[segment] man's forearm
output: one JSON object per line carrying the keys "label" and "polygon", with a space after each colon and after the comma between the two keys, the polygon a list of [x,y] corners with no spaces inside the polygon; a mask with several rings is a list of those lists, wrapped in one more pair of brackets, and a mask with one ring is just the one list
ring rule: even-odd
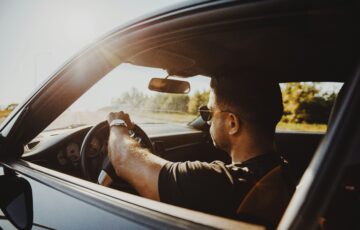
{"label": "man's forearm", "polygon": [[142,196],[156,200],[159,200],[158,185],[158,179],[161,168],[167,161],[152,154],[148,149],[142,148],[140,144],[132,138],[126,133],[127,131],[120,127],[113,127],[110,132],[109,143],[109,156],[117,175],[124,179],[134,187]]}

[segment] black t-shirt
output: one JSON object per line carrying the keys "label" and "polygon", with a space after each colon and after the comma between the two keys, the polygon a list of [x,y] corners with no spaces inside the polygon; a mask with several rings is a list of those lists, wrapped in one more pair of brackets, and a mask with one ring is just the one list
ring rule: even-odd
{"label": "black t-shirt", "polygon": [[162,167],[159,178],[159,192],[161,201],[167,203],[204,212],[236,219],[236,211],[242,200],[247,193],[259,179],[276,166],[286,163],[277,153],[261,154],[240,164],[235,164],[227,165],[220,161],[216,161],[209,163],[201,162],[197,161],[193,162],[187,162],[167,163]]}

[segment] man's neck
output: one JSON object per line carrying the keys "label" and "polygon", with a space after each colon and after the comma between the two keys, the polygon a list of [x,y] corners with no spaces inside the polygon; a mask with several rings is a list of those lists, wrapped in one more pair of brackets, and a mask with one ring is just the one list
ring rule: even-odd
{"label": "man's neck", "polygon": [[243,163],[243,162],[260,155],[274,151],[274,144],[272,143],[262,143],[264,144],[251,142],[247,141],[249,142],[242,142],[234,143],[231,150],[230,151],[230,155],[232,159],[232,164],[239,163]]}

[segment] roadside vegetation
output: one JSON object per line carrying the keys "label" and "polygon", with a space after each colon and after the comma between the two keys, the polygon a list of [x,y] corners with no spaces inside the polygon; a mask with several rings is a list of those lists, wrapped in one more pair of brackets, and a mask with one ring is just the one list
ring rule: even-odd
{"label": "roadside vegetation", "polygon": [[17,104],[13,103],[11,104],[10,104],[6,107],[4,109],[0,108],[0,125],[4,119],[5,120],[6,117],[16,108]]}
{"label": "roadside vegetation", "polygon": [[[114,110],[124,110],[130,113],[131,116],[142,118],[144,122],[155,122],[186,123],[194,119],[198,116],[198,109],[200,105],[207,104],[209,97],[209,91],[198,91],[191,95],[173,94],[165,94],[160,93],[152,95],[146,95],[133,87],[131,90],[123,94],[118,98],[114,98],[111,102],[111,106],[107,112],[106,107],[99,112],[105,113]],[[335,91],[327,90],[325,91],[321,89],[318,83],[287,83],[281,85],[284,108],[284,115],[276,128],[279,130],[288,131],[325,132],[327,128],[327,123],[331,109],[337,95]],[[4,109],[0,109],[0,123],[15,108],[17,104],[11,104]],[[86,120],[82,114],[81,119],[77,117],[75,120]],[[101,114],[102,119],[105,115]],[[96,115],[90,115],[93,117]]]}
{"label": "roadside vegetation", "polygon": [[315,124],[297,123],[287,123],[280,121],[277,126],[277,130],[280,131],[290,131],[309,132],[314,132],[325,133],[327,129],[327,125],[325,124]]}
{"label": "roadside vegetation", "polygon": [[[327,128],[327,123],[331,109],[337,94],[333,91],[322,91],[317,83],[287,83],[282,85],[282,92],[284,108],[284,115],[278,125],[277,130],[290,130],[316,132],[325,132]],[[157,94],[150,97],[134,88],[124,94],[119,98],[113,99],[112,103],[114,106],[132,108],[133,114],[140,115],[144,117],[152,117],[169,122],[184,122],[192,120],[198,115],[197,111],[200,105],[207,104],[209,96],[209,91],[196,91],[193,95],[163,94]]]}

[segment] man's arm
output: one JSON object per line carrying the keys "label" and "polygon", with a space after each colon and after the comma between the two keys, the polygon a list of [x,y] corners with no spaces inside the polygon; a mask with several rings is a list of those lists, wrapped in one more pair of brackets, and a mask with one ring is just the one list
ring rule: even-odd
{"label": "man's arm", "polygon": [[[160,200],[158,188],[158,182],[160,171],[163,165],[169,162],[153,154],[147,149],[141,147],[140,143],[139,143],[129,136],[127,128],[119,126],[114,126],[110,128],[110,132],[108,146],[108,155],[117,175],[125,180],[133,186],[141,196],[159,201]],[[133,126],[128,114],[121,112],[117,113],[109,113],[108,119],[109,125],[113,119],[123,119],[131,130]]]}

